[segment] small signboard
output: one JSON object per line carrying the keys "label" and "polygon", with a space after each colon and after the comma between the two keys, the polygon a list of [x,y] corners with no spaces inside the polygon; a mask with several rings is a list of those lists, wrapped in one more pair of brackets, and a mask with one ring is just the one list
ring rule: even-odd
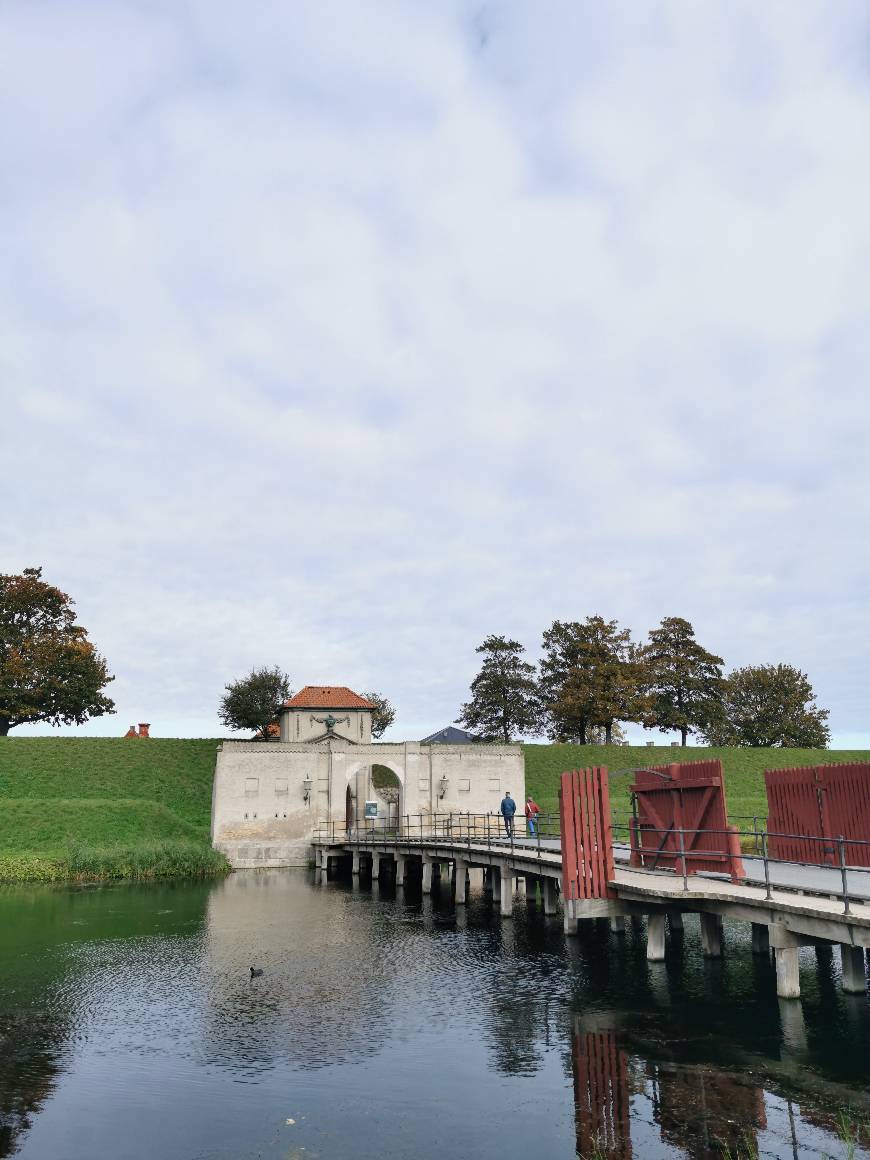
{"label": "small signboard", "polygon": [[366,800],[364,808],[364,816],[366,820],[376,819],[378,816],[378,801],[370,801]]}

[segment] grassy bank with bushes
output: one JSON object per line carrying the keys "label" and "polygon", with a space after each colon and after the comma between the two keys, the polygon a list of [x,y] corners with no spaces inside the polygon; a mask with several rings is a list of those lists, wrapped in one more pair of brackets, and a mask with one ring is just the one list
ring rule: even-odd
{"label": "grassy bank with bushes", "polygon": [[228,870],[225,859],[210,848],[211,791],[217,740],[93,738],[6,738],[0,739],[0,882],[146,880],[215,876]]}
{"label": "grassy bank with bushes", "polygon": [[[0,882],[49,881],[153,880],[218,875],[228,870],[225,859],[210,848],[211,795],[217,739],[29,738],[0,737]],[[682,760],[723,759],[729,814],[765,817],[764,768],[843,761],[870,761],[869,751],[643,747],[618,747],[532,744],[525,746],[527,788],[544,810],[558,811],[558,779],[564,770],[605,764],[611,772],[611,798],[616,809],[627,814],[633,767]]]}

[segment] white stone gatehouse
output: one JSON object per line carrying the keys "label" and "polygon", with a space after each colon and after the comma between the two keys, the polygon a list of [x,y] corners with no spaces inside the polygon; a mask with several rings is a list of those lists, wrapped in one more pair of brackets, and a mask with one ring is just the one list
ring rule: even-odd
{"label": "white stone gatehouse", "polygon": [[373,743],[371,739],[372,704],[345,687],[308,686],[286,703],[281,713],[281,741],[225,741],[218,749],[213,790],[212,841],[235,868],[306,865],[312,857],[311,838],[321,822],[334,822],[339,832],[362,825],[365,801],[378,801],[379,820],[387,818],[390,805],[372,785],[372,766],[388,767],[399,779],[398,802],[391,807],[396,814],[409,815],[455,812],[496,813],[505,791],[509,791],[521,807],[525,797],[524,759],[520,744],[469,744]]}

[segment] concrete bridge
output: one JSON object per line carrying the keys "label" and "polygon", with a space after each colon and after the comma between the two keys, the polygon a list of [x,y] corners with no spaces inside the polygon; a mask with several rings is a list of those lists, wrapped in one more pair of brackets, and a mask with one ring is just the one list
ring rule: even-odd
{"label": "concrete bridge", "polygon": [[862,994],[866,988],[865,953],[870,941],[870,874],[852,869],[832,870],[758,858],[747,858],[748,876],[739,883],[722,874],[694,874],[641,868],[627,865],[629,847],[616,843],[614,869],[606,886],[609,897],[572,899],[561,897],[562,854],[558,837],[521,837],[510,840],[500,837],[495,817],[477,818],[462,814],[405,818],[398,831],[337,831],[335,826],[326,827],[314,838],[315,862],[321,870],[336,869],[335,860],[349,861],[352,874],[370,873],[374,881],[388,876],[401,888],[411,875],[419,875],[423,893],[431,893],[436,877],[444,888],[448,876],[456,907],[465,905],[470,874],[482,875],[483,888],[500,908],[502,919],[509,920],[518,894],[536,905],[538,892],[545,915],[555,915],[561,910],[566,934],[577,936],[584,920],[608,919],[614,932],[625,932],[627,920],[637,924],[646,919],[648,960],[664,960],[667,932],[681,929],[684,914],[699,914],[703,953],[713,959],[722,955],[722,922],[726,918],[751,924],[752,951],[758,954],[774,954],[778,997],[799,998],[798,952],[801,946],[840,945],[843,990]]}

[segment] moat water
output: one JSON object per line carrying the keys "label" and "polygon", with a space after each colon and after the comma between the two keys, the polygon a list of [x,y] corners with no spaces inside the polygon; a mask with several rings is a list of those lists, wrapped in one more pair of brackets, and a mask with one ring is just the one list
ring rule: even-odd
{"label": "moat water", "polygon": [[[617,936],[597,923],[567,941],[560,924],[518,904],[513,922],[502,922],[478,891],[454,926],[446,893],[423,899],[413,884],[403,891],[340,880],[320,884],[312,871],[240,873],[218,884],[87,888],[7,888],[0,891],[0,1155],[36,1160],[389,1158],[622,1157],[847,1157],[840,1123],[870,1122],[870,1011],[866,1000],[839,991],[837,953],[802,951],[802,1001],[778,1001],[768,959],[752,956],[745,930],[726,924],[726,957],[705,963],[692,918],[664,964],[647,964],[642,932]],[[252,963],[266,973],[251,981]]]}

